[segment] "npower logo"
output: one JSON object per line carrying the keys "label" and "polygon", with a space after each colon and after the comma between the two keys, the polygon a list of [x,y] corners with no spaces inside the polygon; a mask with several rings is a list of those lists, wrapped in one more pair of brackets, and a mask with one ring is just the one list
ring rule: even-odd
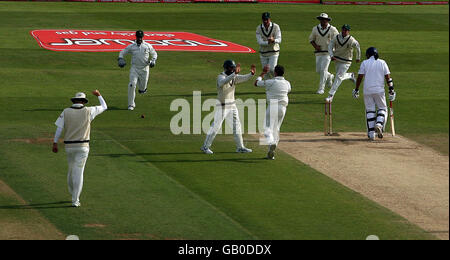
{"label": "npower logo", "polygon": [[[128,45],[134,42],[135,38],[135,31],[108,31],[86,30],[34,30],[29,33],[34,37],[41,47],[49,50],[58,51],[95,52],[110,52],[121,51]],[[256,53],[251,48],[230,42],[221,40],[213,39],[197,34],[186,32],[145,32],[144,41],[152,45],[158,51],[187,51],[212,52]]]}

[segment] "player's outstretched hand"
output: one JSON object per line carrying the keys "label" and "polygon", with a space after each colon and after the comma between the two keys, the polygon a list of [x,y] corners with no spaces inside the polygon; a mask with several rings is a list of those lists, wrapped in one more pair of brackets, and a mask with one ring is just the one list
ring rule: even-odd
{"label": "player's outstretched hand", "polygon": [[99,96],[101,96],[100,92],[97,90],[95,90],[91,93],[94,95],[98,97]]}
{"label": "player's outstretched hand", "polygon": [[235,70],[235,74],[239,74],[241,69],[241,65],[239,62],[236,66]]}
{"label": "player's outstretched hand", "polygon": [[253,63],[251,66],[251,74],[254,75],[255,75],[256,71],[256,67]]}
{"label": "player's outstretched hand", "polygon": [[269,65],[265,65],[263,68],[263,73],[265,73],[265,74],[269,72],[270,68],[269,69]]}
{"label": "player's outstretched hand", "polygon": [[357,99],[358,97],[359,99],[359,90],[355,89],[354,89],[352,93],[353,98]]}

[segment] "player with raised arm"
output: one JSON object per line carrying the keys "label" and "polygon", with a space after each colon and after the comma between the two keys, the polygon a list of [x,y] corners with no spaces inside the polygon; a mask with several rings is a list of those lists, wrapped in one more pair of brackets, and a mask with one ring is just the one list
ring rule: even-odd
{"label": "player with raised arm", "polygon": [[266,64],[261,75],[256,80],[254,84],[257,87],[264,87],[266,91],[266,98],[268,105],[266,111],[264,136],[265,136],[268,147],[268,151],[267,158],[273,160],[275,159],[274,153],[279,141],[279,137],[281,126],[283,122],[288,104],[289,103],[288,94],[291,90],[291,83],[284,78],[285,70],[283,66],[277,65],[274,70],[275,77],[273,79],[263,80],[265,74],[269,72],[269,68]]}
{"label": "player with raised arm", "polygon": [[223,65],[224,71],[218,75],[216,84],[217,90],[217,104],[215,110],[214,121],[209,130],[205,139],[204,144],[200,149],[206,154],[213,154],[213,152],[210,148],[216,135],[221,127],[224,120],[228,122],[232,128],[237,148],[236,153],[250,153],[253,151],[245,147],[243,143],[242,133],[240,121],[235,99],[235,91],[236,85],[242,83],[251,79],[255,73],[256,69],[255,65],[251,65],[250,73],[244,75],[240,75],[241,68],[239,63],[237,64],[232,60],[226,60]]}
{"label": "player with raised arm", "polygon": [[71,194],[73,207],[80,207],[80,197],[83,185],[83,175],[86,162],[88,157],[89,151],[90,134],[91,124],[95,117],[104,112],[107,108],[106,103],[98,90],[91,92],[96,96],[97,96],[101,106],[86,107],[85,105],[89,102],[85,94],[80,92],[75,95],[71,100],[73,104],[71,107],[64,109],[55,123],[57,129],[54,138],[52,151],[57,154],[58,150],[58,141],[64,129],[64,138],[65,150],[67,155],[68,169],[68,177],[67,175],[69,193]]}

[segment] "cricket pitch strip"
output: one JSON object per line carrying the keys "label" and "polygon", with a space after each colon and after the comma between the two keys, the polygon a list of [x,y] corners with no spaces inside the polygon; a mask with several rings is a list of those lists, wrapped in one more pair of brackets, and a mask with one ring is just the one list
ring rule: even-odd
{"label": "cricket pitch strip", "polygon": [[441,154],[429,148],[398,135],[394,137],[387,133],[383,139],[379,141],[369,142],[366,133],[340,133],[329,137],[317,131],[317,133],[282,133],[280,137],[279,149],[353,190],[398,214],[441,239],[449,240],[449,157]]}

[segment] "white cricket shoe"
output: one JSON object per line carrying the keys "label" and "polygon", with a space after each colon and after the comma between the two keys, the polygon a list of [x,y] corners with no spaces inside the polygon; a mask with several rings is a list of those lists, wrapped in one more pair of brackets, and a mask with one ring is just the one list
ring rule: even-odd
{"label": "white cricket shoe", "polygon": [[201,147],[201,151],[203,151],[203,153],[208,154],[213,154],[213,151],[209,148],[207,148],[203,146]]}
{"label": "white cricket shoe", "polygon": [[377,134],[377,137],[381,139],[383,138],[383,128],[381,124],[376,124],[375,126],[375,130]]}
{"label": "white cricket shoe", "polygon": [[244,147],[240,147],[242,148],[239,148],[235,151],[238,153],[252,153],[252,150],[248,148]]}
{"label": "white cricket shoe", "polygon": [[328,103],[330,103],[334,100],[333,99],[334,96],[330,94],[326,99],[325,97],[325,101]]}
{"label": "white cricket shoe", "polygon": [[128,105],[128,110],[133,111],[135,107],[130,105],[129,107]]}
{"label": "white cricket shoe", "polygon": [[315,93],[318,94],[324,94],[324,90],[319,90]]}
{"label": "white cricket shoe", "polygon": [[355,75],[352,71],[351,76],[350,80],[354,83],[352,84],[356,84],[356,80],[357,81],[355,77]]}
{"label": "white cricket shoe", "polygon": [[269,150],[267,155],[267,159],[273,160],[275,159],[274,154],[274,152],[276,148],[276,144],[273,144],[269,146]]}
{"label": "white cricket shoe", "polygon": [[331,88],[333,83],[334,77],[335,77],[334,74],[331,74],[327,81],[329,87]]}
{"label": "white cricket shoe", "polygon": [[370,141],[375,141],[375,134],[371,134],[373,133],[369,134],[368,133],[368,137]]}
{"label": "white cricket shoe", "polygon": [[72,207],[80,207],[81,205],[81,204],[79,201],[77,202],[72,203]]}

